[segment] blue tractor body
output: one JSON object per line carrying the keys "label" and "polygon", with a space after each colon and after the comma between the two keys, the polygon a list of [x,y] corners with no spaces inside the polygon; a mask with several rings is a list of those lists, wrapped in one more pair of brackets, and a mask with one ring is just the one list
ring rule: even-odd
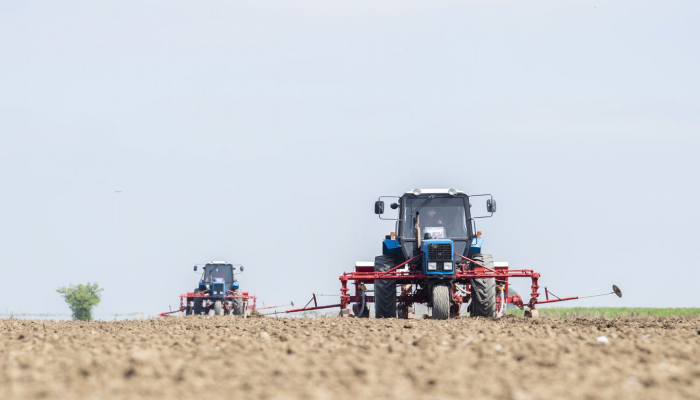
{"label": "blue tractor body", "polygon": [[[234,291],[239,289],[239,283],[237,280],[232,283],[231,284],[229,290],[233,290]],[[200,281],[199,284],[199,290],[202,291],[206,290],[207,289],[207,285],[204,281]]]}
{"label": "blue tractor body", "polygon": [[[403,254],[401,247],[398,239],[384,239],[382,246],[382,255],[399,255]],[[480,253],[483,241],[483,238],[479,237],[475,237],[472,241],[469,248],[469,253]]]}
{"label": "blue tractor body", "polygon": [[403,254],[402,251],[399,241],[395,239],[385,239],[383,242],[382,254],[387,255],[399,255]]}
{"label": "blue tractor body", "polygon": [[482,243],[483,243],[483,239],[479,236],[479,237],[474,238],[470,244],[469,253],[481,253]]}
{"label": "blue tractor body", "polygon": [[225,282],[213,282],[211,286],[211,290],[210,292],[212,297],[221,297],[221,298],[225,297],[227,291]]}
{"label": "blue tractor body", "polygon": [[[394,239],[386,239],[383,241],[382,252],[383,255],[399,256],[403,255],[401,247],[398,240]],[[483,237],[477,237],[472,239],[469,249],[469,253],[481,253],[483,241]],[[438,270],[434,271],[428,269],[427,258],[423,261],[424,267],[423,269],[426,274],[449,274],[449,271]],[[424,241],[424,243],[450,243],[452,251],[454,251],[454,243],[450,240],[444,240],[434,239],[436,240]],[[423,248],[423,252],[427,254],[430,250],[424,244]],[[454,256],[452,256],[450,261],[454,264]]]}
{"label": "blue tractor body", "polygon": [[455,270],[454,265],[454,260],[453,241],[448,239],[432,239],[428,240],[424,240],[422,244],[422,249],[424,256],[422,257],[423,263],[423,273],[429,276],[434,275],[453,275]]}

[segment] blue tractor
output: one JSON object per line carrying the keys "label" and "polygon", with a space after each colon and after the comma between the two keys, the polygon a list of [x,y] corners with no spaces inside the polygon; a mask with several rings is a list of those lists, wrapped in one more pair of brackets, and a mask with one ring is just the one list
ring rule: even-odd
{"label": "blue tractor", "polygon": [[[209,314],[212,312],[216,315],[242,315],[244,312],[244,304],[245,296],[241,295],[239,288],[239,284],[235,276],[236,266],[227,262],[221,261],[213,261],[204,265],[201,277],[198,286],[189,298],[186,313],[192,315]],[[244,272],[244,266],[239,266],[241,272]],[[198,266],[194,265],[194,271],[198,271]]]}
{"label": "blue tractor", "polygon": [[[383,242],[382,255],[375,257],[374,273],[387,273],[374,276],[386,279],[373,279],[374,289],[375,317],[380,318],[406,317],[413,303],[424,303],[432,308],[432,316],[436,319],[446,319],[460,314],[463,299],[467,299],[467,309],[471,316],[496,317],[501,303],[497,299],[503,289],[494,278],[479,278],[471,271],[494,270],[494,263],[491,255],[482,253],[482,239],[475,226],[475,218],[491,217],[496,210],[496,203],[491,195],[468,195],[456,189],[413,189],[399,197],[383,196],[375,203],[375,213],[382,219],[395,220],[395,233],[388,235]],[[486,212],[481,216],[472,216],[470,198],[485,197]],[[354,306],[355,315],[366,318],[369,314],[365,300]],[[386,218],[384,200],[388,198],[396,199],[389,205],[397,215],[393,218]]]}
{"label": "blue tractor", "polygon": [[[395,231],[384,238],[381,255],[376,257],[374,262],[356,262],[354,272],[344,272],[339,278],[341,285],[340,304],[318,305],[315,293],[304,307],[285,311],[290,313],[341,307],[340,316],[370,317],[368,304],[374,302],[376,318],[408,318],[411,307],[417,303],[426,304],[431,308],[433,319],[445,319],[461,315],[463,303],[471,317],[498,317],[504,315],[508,304],[524,309],[526,317],[537,318],[539,314],[537,305],[608,295],[622,296],[620,289],[613,284],[613,292],[586,296],[556,297],[544,287],[546,299],[540,300],[539,272],[527,269],[510,269],[507,262],[494,263],[492,255],[482,252],[481,232],[476,231],[475,219],[490,217],[496,212],[496,202],[490,194],[468,195],[456,189],[415,189],[398,196],[380,196],[373,209],[380,219],[396,221]],[[527,302],[509,288],[511,278],[531,278],[531,291]],[[486,212],[474,215],[471,208],[480,198]],[[385,198],[395,198],[390,206],[396,216],[386,217]]]}

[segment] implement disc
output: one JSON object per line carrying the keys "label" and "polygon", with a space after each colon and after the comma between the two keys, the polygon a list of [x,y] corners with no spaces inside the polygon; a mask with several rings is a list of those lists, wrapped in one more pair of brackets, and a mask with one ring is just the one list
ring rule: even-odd
{"label": "implement disc", "polygon": [[614,285],[613,286],[613,291],[618,297],[622,297],[622,293],[618,286]]}

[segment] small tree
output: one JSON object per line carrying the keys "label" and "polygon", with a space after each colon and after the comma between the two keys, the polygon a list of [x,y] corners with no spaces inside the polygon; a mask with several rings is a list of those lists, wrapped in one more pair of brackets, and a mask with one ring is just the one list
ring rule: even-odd
{"label": "small tree", "polygon": [[70,285],[69,287],[62,287],[56,290],[62,295],[73,313],[73,318],[77,320],[92,320],[92,308],[100,302],[103,289],[99,288],[97,284],[92,284],[88,282],[87,284]]}

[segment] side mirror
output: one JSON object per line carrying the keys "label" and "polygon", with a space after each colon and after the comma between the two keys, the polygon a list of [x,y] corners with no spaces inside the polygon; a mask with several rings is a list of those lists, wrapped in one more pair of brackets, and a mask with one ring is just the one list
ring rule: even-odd
{"label": "side mirror", "polygon": [[394,210],[398,208],[399,206],[399,204],[397,203],[392,203],[390,206],[390,208]]}
{"label": "side mirror", "polygon": [[494,199],[488,199],[486,205],[487,203],[487,211],[491,213],[495,213],[497,210],[496,200]]}
{"label": "side mirror", "polygon": [[375,208],[375,214],[380,215],[384,213],[384,202],[382,201],[377,201],[376,200],[374,210]]}
{"label": "side mirror", "polygon": [[195,273],[197,271],[197,267],[195,264],[194,269]]}
{"label": "side mirror", "polygon": [[244,266],[240,266],[240,271],[243,272],[244,270]]}

